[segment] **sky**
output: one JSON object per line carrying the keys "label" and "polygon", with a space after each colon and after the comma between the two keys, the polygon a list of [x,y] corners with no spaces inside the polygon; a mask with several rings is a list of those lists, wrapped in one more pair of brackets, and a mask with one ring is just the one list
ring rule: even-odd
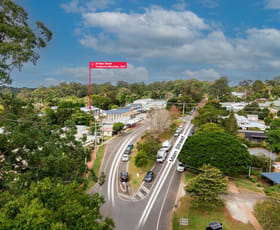
{"label": "sky", "polygon": [[243,80],[253,79],[268,80],[280,74],[280,0],[50,0],[46,1],[30,0],[14,0],[28,12],[30,25],[34,26],[35,21],[42,21],[53,33],[53,38],[46,48],[39,50],[40,58],[35,66],[27,62],[21,72],[16,71],[12,72],[13,86],[18,87],[32,87],[56,85],[62,82],[73,82],[88,83],[88,66],[90,61],[125,61],[129,64],[127,69],[117,70],[92,70],[92,79],[93,83],[115,82],[120,81],[149,83],[155,81],[159,81],[195,78],[201,80],[213,81],[222,76],[227,76],[231,85]]}

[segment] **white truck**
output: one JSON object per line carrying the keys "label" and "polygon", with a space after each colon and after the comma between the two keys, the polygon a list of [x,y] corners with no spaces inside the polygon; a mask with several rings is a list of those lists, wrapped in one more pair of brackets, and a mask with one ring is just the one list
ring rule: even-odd
{"label": "white truck", "polygon": [[170,150],[171,146],[170,142],[167,140],[163,142],[162,145],[162,149],[166,149],[166,153],[167,152]]}
{"label": "white truck", "polygon": [[165,148],[161,148],[157,153],[157,157],[156,162],[161,163],[165,161],[163,160],[165,160],[167,156],[167,152]]}

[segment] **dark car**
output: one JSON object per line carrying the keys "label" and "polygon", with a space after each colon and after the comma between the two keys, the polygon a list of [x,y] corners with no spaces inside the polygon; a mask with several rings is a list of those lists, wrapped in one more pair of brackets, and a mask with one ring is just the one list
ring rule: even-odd
{"label": "dark car", "polygon": [[120,181],[123,182],[128,182],[129,178],[128,176],[128,172],[121,172],[120,177]]}
{"label": "dark car", "polygon": [[217,222],[211,222],[213,223],[209,223],[207,228],[205,229],[208,230],[222,230],[223,228],[222,224]]}
{"label": "dark car", "polygon": [[131,154],[131,150],[127,149],[126,149],[124,153],[124,154],[129,155]]}
{"label": "dark car", "polygon": [[133,144],[131,144],[127,146],[127,150],[130,150],[130,152],[133,148]]}
{"label": "dark car", "polygon": [[148,171],[144,179],[145,182],[152,182],[154,175],[152,171]]}

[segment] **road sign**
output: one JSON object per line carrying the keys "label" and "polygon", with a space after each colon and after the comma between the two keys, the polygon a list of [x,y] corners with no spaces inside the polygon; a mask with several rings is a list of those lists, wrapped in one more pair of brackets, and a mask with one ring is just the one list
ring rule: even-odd
{"label": "road sign", "polygon": [[92,69],[126,69],[127,67],[127,62],[90,62],[89,66],[91,70]]}
{"label": "road sign", "polygon": [[127,69],[127,62],[89,62],[89,109],[91,109],[91,69]]}
{"label": "road sign", "polygon": [[188,218],[180,218],[180,225],[184,226],[188,226],[188,221],[189,223]]}

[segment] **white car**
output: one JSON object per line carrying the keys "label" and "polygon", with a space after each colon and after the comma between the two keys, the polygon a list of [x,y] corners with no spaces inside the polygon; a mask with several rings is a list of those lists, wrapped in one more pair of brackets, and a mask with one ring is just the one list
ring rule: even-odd
{"label": "white car", "polygon": [[184,172],[184,170],[185,168],[183,163],[179,162],[178,162],[176,171],[177,170],[179,172]]}
{"label": "white car", "polygon": [[129,161],[129,155],[128,154],[124,154],[122,157],[122,161],[125,162]]}

